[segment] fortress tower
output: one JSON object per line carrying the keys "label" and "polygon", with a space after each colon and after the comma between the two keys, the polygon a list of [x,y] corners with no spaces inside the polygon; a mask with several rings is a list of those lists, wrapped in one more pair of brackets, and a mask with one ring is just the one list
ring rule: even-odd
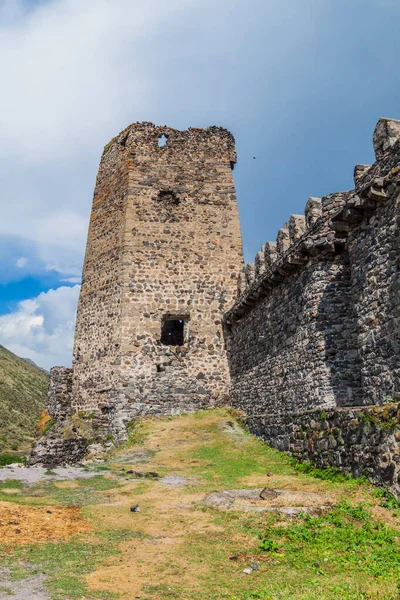
{"label": "fortress tower", "polygon": [[229,374],[222,327],[222,314],[232,305],[236,295],[237,275],[243,263],[240,227],[232,171],[236,158],[233,136],[223,128],[177,130],[148,123],[135,123],[126,129],[105,147],[97,177],[89,229],[76,327],[72,384],[72,411],[100,415],[104,425],[118,440],[124,437],[126,423],[141,414],[169,414],[217,404],[227,398],[229,387]]}

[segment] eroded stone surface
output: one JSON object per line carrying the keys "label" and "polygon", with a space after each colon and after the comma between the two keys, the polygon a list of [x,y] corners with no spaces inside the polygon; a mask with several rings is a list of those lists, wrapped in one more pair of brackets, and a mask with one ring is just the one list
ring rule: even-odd
{"label": "eroded stone surface", "polygon": [[45,467],[41,466],[26,467],[19,464],[15,464],[0,468],[0,481],[15,480],[23,481],[33,485],[41,481],[63,481],[70,480],[91,478],[99,474],[95,471],[89,471],[83,468],[68,466],[70,467],[56,467],[50,471]]}
{"label": "eroded stone surface", "polygon": [[295,516],[301,513],[317,514],[332,507],[328,496],[310,492],[305,492],[286,490],[271,490],[269,497],[261,498],[261,494],[265,488],[258,488],[256,489],[235,489],[212,493],[207,496],[204,502],[206,506],[214,507],[224,510],[239,510],[245,512],[278,512],[290,516]]}

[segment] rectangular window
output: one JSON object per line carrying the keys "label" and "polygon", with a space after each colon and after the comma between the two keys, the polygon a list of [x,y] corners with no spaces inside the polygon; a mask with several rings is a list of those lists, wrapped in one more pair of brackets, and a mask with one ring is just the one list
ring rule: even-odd
{"label": "rectangular window", "polygon": [[162,323],[161,336],[161,342],[163,345],[178,346],[182,346],[185,342],[185,320],[176,318],[165,318]]}

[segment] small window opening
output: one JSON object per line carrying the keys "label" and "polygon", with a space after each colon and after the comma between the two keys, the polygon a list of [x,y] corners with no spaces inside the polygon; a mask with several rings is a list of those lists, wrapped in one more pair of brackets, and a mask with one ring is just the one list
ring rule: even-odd
{"label": "small window opening", "polygon": [[168,139],[163,133],[158,139],[158,146],[161,147],[165,147],[167,144]]}
{"label": "small window opening", "polygon": [[163,321],[162,325],[161,336],[161,342],[163,345],[180,346],[184,345],[184,327],[185,323],[183,319],[179,319],[173,320],[168,319]]}
{"label": "small window opening", "polygon": [[169,190],[163,190],[159,192],[158,196],[158,200],[162,202],[164,203],[162,204],[169,206],[178,205],[180,201],[179,200],[179,199],[173,191]]}

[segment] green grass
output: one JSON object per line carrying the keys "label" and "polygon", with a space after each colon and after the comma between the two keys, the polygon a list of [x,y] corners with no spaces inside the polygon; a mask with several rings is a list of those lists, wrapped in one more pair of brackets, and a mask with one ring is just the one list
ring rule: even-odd
{"label": "green grass", "polygon": [[23,463],[23,465],[26,461],[26,457],[13,454],[9,453],[2,453],[4,454],[0,454],[0,467],[2,467],[15,463]]}
{"label": "green grass", "polygon": [[261,541],[268,539],[274,541],[285,558],[299,569],[325,574],[347,573],[349,569],[357,570],[358,576],[363,573],[382,579],[400,579],[399,533],[389,528],[382,522],[374,519],[367,505],[363,503],[352,505],[342,500],[338,505],[324,515],[314,516],[304,514],[290,527],[280,526],[273,528],[269,527],[261,536]]}
{"label": "green grass", "polygon": [[11,588],[4,586],[0,585],[0,593],[3,594],[10,596],[15,596]]}
{"label": "green grass", "polygon": [[0,452],[12,449],[24,451],[29,448],[40,415],[45,406],[49,379],[48,375],[37,367],[27,362],[10,352],[0,345]]}
{"label": "green grass", "polygon": [[0,481],[0,492],[4,489],[11,489],[9,488],[22,490],[24,486],[23,482],[19,480],[9,480],[5,481]]}
{"label": "green grass", "polygon": [[58,503],[56,504],[79,506],[93,505],[101,503],[106,503],[110,500],[101,492],[120,487],[120,484],[114,479],[107,478],[102,475],[98,475],[93,477],[85,479],[78,479],[74,481],[79,484],[77,488],[61,488],[57,486],[52,482],[43,487],[43,495],[50,496]]}
{"label": "green grass", "polygon": [[336,467],[327,467],[323,469],[317,468],[307,461],[303,462],[299,462],[294,459],[289,459],[290,464],[292,465],[296,472],[303,473],[322,480],[339,483],[352,482],[359,485],[361,485],[369,482],[366,477],[354,478],[351,474],[340,471],[340,469]]}
{"label": "green grass", "polygon": [[[399,597],[400,566],[399,533],[373,518],[368,506],[361,503],[353,505],[343,501],[330,512],[319,516],[303,515],[287,524],[286,520],[275,515],[246,514],[235,512],[218,515],[214,521],[216,525],[224,525],[224,533],[209,533],[205,535],[194,535],[187,541],[185,551],[194,564],[207,563],[206,573],[202,577],[201,590],[192,590],[190,597],[194,600],[239,600],[283,598],[287,599],[322,600],[394,599]],[[250,562],[258,563],[259,569],[248,576],[243,575],[243,569],[249,566]],[[177,598],[188,598],[178,582],[172,591]],[[243,534],[252,540],[251,544],[246,543]],[[229,556],[237,556],[239,560],[231,561]]]}
{"label": "green grass", "polygon": [[0,564],[7,566],[11,569],[11,578],[15,580],[22,579],[36,572],[31,569],[28,573],[25,568],[21,569],[18,565],[25,563],[35,566],[38,573],[45,572],[46,576],[46,587],[50,593],[52,600],[87,600],[103,598],[107,600],[115,598],[114,594],[103,592],[90,593],[85,584],[84,575],[91,572],[103,561],[110,556],[115,556],[119,552],[117,544],[103,538],[99,540],[87,540],[83,542],[78,539],[72,539],[67,542],[40,544],[17,548],[11,551],[8,556],[0,560]]}
{"label": "green grass", "polygon": [[[400,511],[400,503],[389,492],[374,489],[363,479],[357,480],[334,469],[317,469],[306,463],[299,464],[248,433],[230,425],[233,416],[222,409],[160,420],[145,419],[132,427],[132,440],[105,465],[113,474],[111,478],[101,472],[93,478],[76,480],[78,488],[61,488],[48,481],[29,488],[19,482],[8,481],[0,485],[0,498],[9,502],[50,503],[82,506],[81,514],[92,522],[95,532],[60,543],[36,544],[4,550],[0,563],[11,568],[13,577],[23,577],[22,564],[34,565],[47,576],[46,584],[53,600],[95,600],[118,597],[109,592],[91,592],[86,588],[84,576],[104,564],[121,565],[132,570],[144,561],[152,577],[139,593],[142,600],[177,598],[181,600],[392,600],[400,598],[400,533],[390,526],[392,515]],[[327,494],[337,505],[319,516],[301,515],[292,520],[275,513],[224,511],[202,505],[202,498],[211,491],[256,486],[251,478],[271,487],[284,487]],[[146,480],[137,482],[125,481],[124,469],[130,468],[129,457],[135,458],[135,445],[147,452],[146,445],[153,430],[158,437],[156,450],[149,451],[149,466],[141,465],[136,470],[155,470],[162,474],[177,474],[193,479],[193,484],[182,488],[182,502],[176,490],[163,489],[158,481]],[[172,540],[176,534],[180,542],[169,546],[166,562],[156,554],[165,537]],[[378,514],[388,516],[387,523],[377,520],[372,512],[377,504],[384,508]],[[140,515],[131,515],[129,507],[140,496]],[[146,549],[153,543],[156,557],[153,563]],[[242,570],[257,562],[258,569],[247,575]],[[8,495],[1,491],[6,487],[18,489],[20,493]],[[127,547],[139,550],[128,555],[128,562],[123,562]],[[114,506],[96,506],[116,501],[115,511],[120,515],[114,519]],[[194,585],[188,584],[184,576],[192,573]],[[118,497],[104,493],[118,487]],[[176,423],[176,431],[166,430],[172,420]],[[193,505],[184,500],[193,493]],[[167,572],[172,576],[167,584],[164,576]]]}

